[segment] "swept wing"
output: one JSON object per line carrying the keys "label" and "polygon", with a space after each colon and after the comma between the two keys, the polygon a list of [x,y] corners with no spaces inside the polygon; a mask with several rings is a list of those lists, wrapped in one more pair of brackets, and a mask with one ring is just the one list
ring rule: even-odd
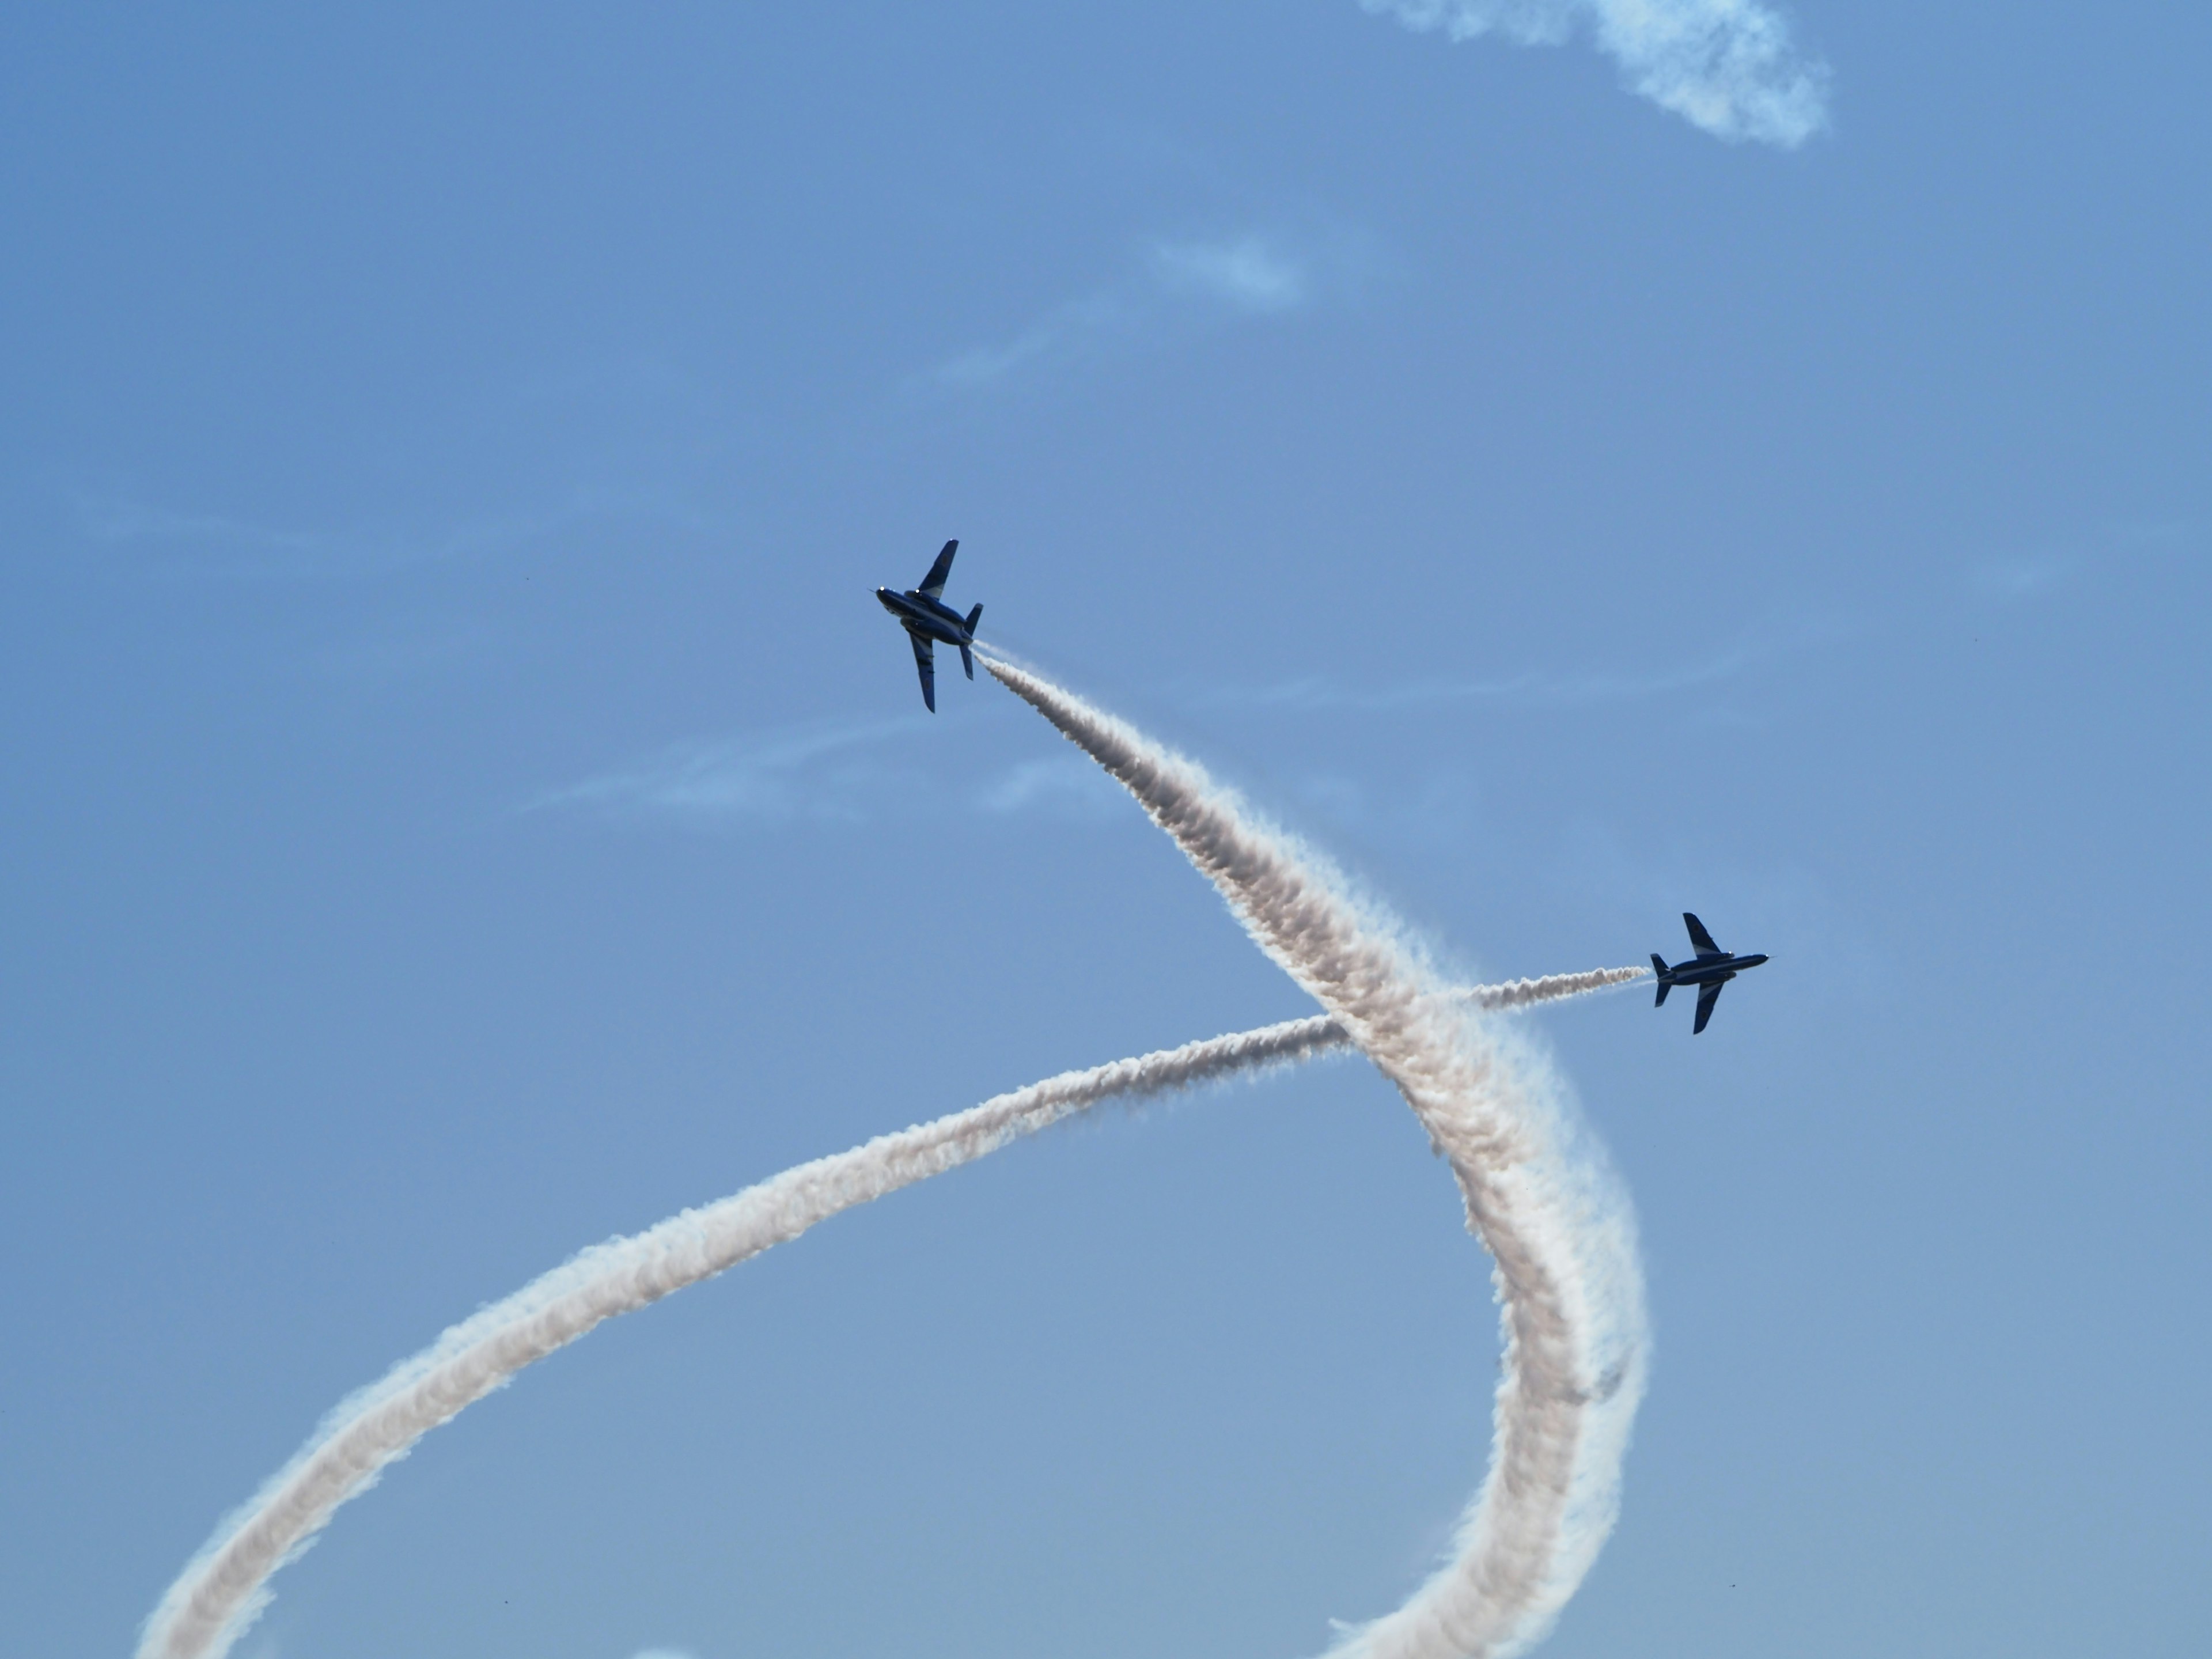
{"label": "swept wing", "polygon": [[[934,713],[934,692],[933,645],[929,637],[908,629],[923,696],[927,708]],[[939,563],[949,562],[949,554]]]}
{"label": "swept wing", "polygon": [[1693,1035],[1702,1032],[1709,1021],[1725,981],[1716,980],[1702,985],[1699,988],[1693,1025]]}

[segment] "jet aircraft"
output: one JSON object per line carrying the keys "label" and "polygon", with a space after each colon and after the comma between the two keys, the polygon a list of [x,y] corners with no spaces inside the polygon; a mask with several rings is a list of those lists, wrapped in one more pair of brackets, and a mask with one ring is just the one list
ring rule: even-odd
{"label": "jet aircraft", "polygon": [[1678,985],[1698,987],[1698,999],[1692,1035],[1705,1030],[1723,986],[1739,972],[1764,963],[1770,959],[1765,954],[1735,955],[1722,951],[1695,914],[1685,913],[1683,916],[1696,956],[1671,968],[1659,954],[1652,952],[1651,960],[1658,988],[1655,1006],[1663,1006],[1669,990]]}
{"label": "jet aircraft", "polygon": [[984,607],[978,603],[964,617],[941,602],[958,544],[957,539],[946,542],[919,586],[902,592],[884,586],[874,591],[884,608],[896,617],[909,635],[926,707],[934,713],[933,643],[940,641],[958,648],[967,678],[974,679],[972,650],[975,629]]}

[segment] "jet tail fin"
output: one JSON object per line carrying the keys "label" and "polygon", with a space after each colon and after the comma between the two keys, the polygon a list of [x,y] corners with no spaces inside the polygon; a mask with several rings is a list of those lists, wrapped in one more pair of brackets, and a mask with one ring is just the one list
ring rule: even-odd
{"label": "jet tail fin", "polygon": [[1650,955],[1655,974],[1660,979],[1654,1006],[1662,1006],[1671,987],[1664,977],[1668,971],[1668,965],[1662,957],[1655,952]]}
{"label": "jet tail fin", "polygon": [[969,646],[963,644],[958,647],[966,677],[972,681],[974,678],[973,659]]}

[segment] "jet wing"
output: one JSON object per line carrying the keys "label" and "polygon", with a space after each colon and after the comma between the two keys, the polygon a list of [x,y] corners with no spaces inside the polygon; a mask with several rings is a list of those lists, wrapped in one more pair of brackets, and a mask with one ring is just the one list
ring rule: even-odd
{"label": "jet wing", "polygon": [[1693,948],[1699,956],[1717,956],[1723,954],[1705,927],[1695,915],[1684,912],[1683,918]]}
{"label": "jet wing", "polygon": [[927,636],[909,631],[909,635],[925,703],[931,712],[934,712],[933,643]]}
{"label": "jet wing", "polygon": [[945,544],[916,591],[930,599],[940,599],[948,579],[958,543],[956,538]]}
{"label": "jet wing", "polygon": [[1725,981],[1715,980],[1704,984],[1699,989],[1693,1026],[1693,1034],[1701,1033],[1706,1027]]}

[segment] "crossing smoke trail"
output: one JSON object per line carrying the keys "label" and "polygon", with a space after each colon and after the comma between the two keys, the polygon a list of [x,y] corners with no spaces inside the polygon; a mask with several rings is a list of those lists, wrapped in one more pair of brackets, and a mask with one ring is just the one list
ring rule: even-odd
{"label": "crossing smoke trail", "polygon": [[1454,1555],[1398,1611],[1343,1635],[1339,1659],[1504,1659],[1539,1640],[1582,1580],[1615,1519],[1620,1463],[1643,1387],[1648,1342],[1633,1217],[1625,1193],[1540,1058],[1450,997],[1390,917],[1357,897],[1331,864],[1264,822],[1198,766],[1033,672],[998,657],[985,657],[987,669],[1124,785],[1221,893],[1256,942],[1316,999],[1403,1095],[1455,1172],[1471,1227],[1492,1253],[1504,1338],[1490,1473],[1462,1522]]}
{"label": "crossing smoke trail", "polygon": [[[1294,1063],[1349,1046],[1346,1028],[1325,1014],[1195,1042],[1046,1079],[970,1109],[794,1168],[706,1207],[685,1211],[644,1232],[597,1246],[446,1333],[435,1344],[336,1407],[301,1452],[219,1530],[164,1595],[143,1629],[138,1659],[220,1659],[268,1601],[267,1580],[307,1545],[336,1510],[428,1432],[530,1364],[580,1337],[600,1322],[719,1273],[839,1212],[980,1158],[1016,1139],[1110,1100],[1145,1097]],[[1585,994],[1644,976],[1644,968],[1619,968],[1448,991],[1461,1002],[1487,1009],[1510,1009]]]}

